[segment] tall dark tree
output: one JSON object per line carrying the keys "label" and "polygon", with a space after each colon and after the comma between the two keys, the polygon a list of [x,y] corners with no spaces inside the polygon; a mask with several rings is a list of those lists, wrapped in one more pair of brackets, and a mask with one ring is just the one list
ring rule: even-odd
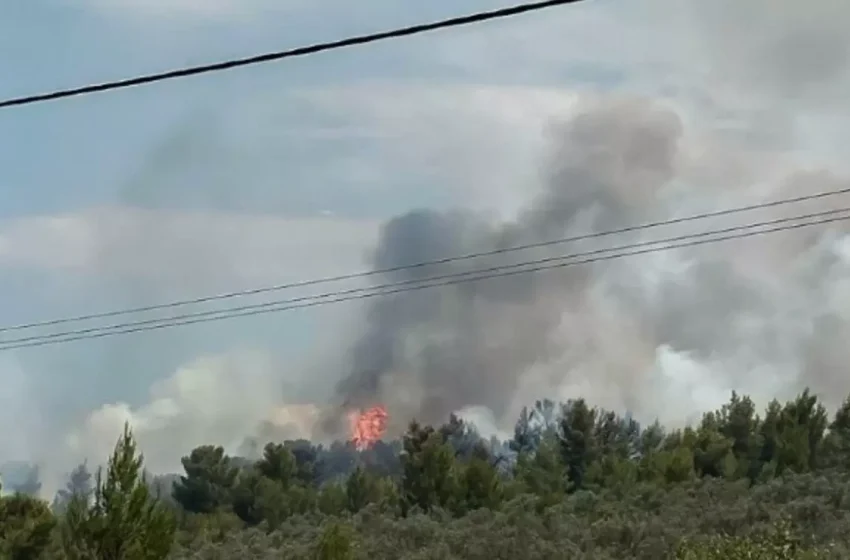
{"label": "tall dark tree", "polygon": [[355,513],[361,510],[371,503],[377,503],[381,497],[378,481],[375,477],[361,467],[357,467],[353,473],[348,478],[345,486],[346,506],[350,512]]}
{"label": "tall dark tree", "polygon": [[515,469],[515,478],[522,483],[525,490],[541,498],[544,504],[560,502],[567,488],[567,472],[561,456],[560,441],[557,435],[548,435],[543,437],[536,450],[531,452],[524,451],[519,453]]}
{"label": "tall dark tree", "polygon": [[483,456],[479,453],[471,458],[468,462],[460,467],[461,472],[460,477],[460,511],[470,511],[485,508],[494,509],[498,507],[502,499],[502,484],[498,473],[493,463],[488,456]]}
{"label": "tall dark tree", "polygon": [[291,453],[295,462],[295,478],[302,484],[306,486],[314,486],[322,476],[322,466],[319,460],[319,451],[310,441],[301,439],[302,440],[285,441],[284,445]]}
{"label": "tall dark tree", "polygon": [[447,423],[443,424],[438,430],[444,442],[448,444],[454,451],[456,458],[465,461],[470,460],[481,448],[484,441],[475,426],[465,421],[455,414],[451,414]]}
{"label": "tall dark tree", "polygon": [[533,421],[539,426],[539,430],[543,433],[549,432],[554,433],[557,429],[559,409],[556,403],[550,399],[536,400],[531,416]]}
{"label": "tall dark tree", "polygon": [[440,433],[429,426],[423,427],[413,421],[404,437],[404,450],[401,458],[403,474],[401,484],[404,504],[406,508],[417,506],[426,511],[436,506],[445,508],[451,503],[457,492],[454,451],[443,439]]}
{"label": "tall dark tree", "polygon": [[829,420],[825,407],[819,402],[816,396],[812,394],[807,387],[795,400],[788,403],[784,410],[786,421],[792,430],[798,428],[803,434],[805,441],[805,465],[804,470],[808,471],[816,467]]}
{"label": "tall dark tree", "polygon": [[782,474],[786,472],[807,472],[818,464],[818,457],[828,423],[828,417],[825,409],[807,389],[794,400],[787,403],[783,406],[774,400],[768,407],[763,421],[760,426],[760,436],[761,446],[760,461],[764,465],[763,470],[767,469],[774,474]]}
{"label": "tall dark tree", "polygon": [[850,397],[848,397],[837,410],[828,428],[828,433],[825,437],[821,462],[824,466],[835,468],[841,468],[850,469]]}
{"label": "tall dark tree", "polygon": [[748,476],[752,481],[758,478],[762,468],[759,458],[761,451],[761,439],[759,434],[760,422],[754,402],[747,396],[742,397],[733,391],[729,402],[714,414],[717,420],[716,430],[731,442],[731,451],[735,459],[736,467],[735,477]]}
{"label": "tall dark tree", "polygon": [[716,477],[732,477],[737,470],[737,464],[733,450],[733,440],[723,435],[719,430],[720,426],[712,412],[704,417],[702,425],[696,431],[688,427],[684,432],[683,445],[692,450],[694,459],[694,467],[699,476]]}
{"label": "tall dark tree", "polygon": [[509,445],[512,450],[517,453],[529,453],[535,450],[539,443],[540,433],[533,424],[533,417],[529,412],[527,407],[523,407],[514,428],[514,436]]}
{"label": "tall dark tree", "polygon": [[92,475],[89,470],[86,461],[76,467],[70,474],[65,488],[58,491],[53,503],[53,508],[55,512],[62,512],[74,497],[78,497],[88,503],[93,493],[92,479]]}
{"label": "tall dark tree", "polygon": [[782,445],[782,421],[783,409],[778,400],[773,399],[766,408],[764,417],[759,426],[758,435],[760,443],[759,458],[759,472],[756,479],[762,480],[777,473],[780,460],[779,456]]}
{"label": "tall dark tree", "polygon": [[290,448],[282,444],[268,443],[263,450],[263,455],[261,459],[257,461],[256,468],[261,475],[280,484],[285,488],[289,488],[294,482],[299,481],[297,477],[299,473],[298,467],[295,456]]}
{"label": "tall dark tree", "polygon": [[172,491],[173,498],[185,511],[193,513],[211,513],[229,504],[232,491],[237,479],[239,468],[233,465],[230,457],[225,454],[223,447],[209,446],[202,446],[192,450],[189,456],[183,457],[181,460],[185,473],[174,485]]}
{"label": "tall dark tree", "polygon": [[239,475],[238,480],[232,491],[232,505],[233,513],[249,526],[254,526],[264,522],[268,523],[269,529],[273,529],[296,511],[300,504],[293,504],[292,495],[280,481],[271,479],[265,476],[256,467],[242,471]]}
{"label": "tall dark tree", "polygon": [[82,496],[74,496],[68,505],[62,528],[62,542],[64,554],[68,560],[108,559],[113,560],[163,560],[169,556],[173,543],[176,526],[175,521],[170,511],[152,495],[143,474],[143,456],[137,452],[136,444],[129,426],[125,424],[124,431],[119,439],[109,460],[105,477],[100,469],[97,474],[91,503],[87,503]]}
{"label": "tall dark tree", "polygon": [[657,420],[641,431],[638,443],[638,456],[644,456],[661,451],[667,435],[664,429]]}
{"label": "tall dark tree", "polygon": [[612,411],[600,410],[597,414],[594,436],[596,441],[597,452],[601,455],[611,455],[621,459],[630,459],[637,455],[640,448],[640,428],[637,422],[631,418],[624,418]]}
{"label": "tall dark tree", "polygon": [[595,438],[595,431],[597,410],[590,407],[583,398],[568,402],[563,406],[559,429],[560,444],[562,459],[567,471],[568,478],[573,489],[579,489],[583,487],[585,474],[588,467],[595,458],[597,450]]}

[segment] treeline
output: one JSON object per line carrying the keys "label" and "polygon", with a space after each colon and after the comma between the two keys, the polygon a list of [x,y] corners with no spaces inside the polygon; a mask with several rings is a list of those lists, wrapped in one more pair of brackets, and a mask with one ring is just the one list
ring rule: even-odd
{"label": "treeline", "polygon": [[0,499],[0,553],[4,559],[25,559],[304,558],[344,559],[637,558],[717,559],[722,558],[845,558],[850,556],[850,397],[832,416],[808,390],[787,403],[771,402],[761,414],[750,398],[733,393],[726,406],[704,415],[699,425],[669,432],[657,423],[644,427],[626,415],[594,407],[581,398],[561,404],[543,400],[522,412],[511,441],[484,440],[473,427],[455,416],[436,428],[412,422],[399,442],[380,443],[360,454],[348,442],[319,447],[306,441],[270,442],[258,449],[257,458],[229,457],[221,446],[199,446],[182,458],[183,475],[148,479],[129,426],[119,440],[105,470],[92,476],[83,464],[72,473],[67,486],[50,505],[20,492]]}

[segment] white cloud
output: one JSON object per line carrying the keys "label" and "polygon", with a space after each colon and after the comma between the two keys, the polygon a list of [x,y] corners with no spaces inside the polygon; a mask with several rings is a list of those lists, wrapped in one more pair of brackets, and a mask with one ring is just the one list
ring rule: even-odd
{"label": "white cloud", "polygon": [[301,102],[308,101],[312,111],[340,122],[337,132],[360,140],[364,148],[360,156],[369,168],[380,170],[381,176],[412,175],[429,178],[437,187],[450,188],[455,203],[504,216],[512,214],[547,179],[543,173],[554,155],[550,151],[553,127],[603,98],[643,99],[656,102],[674,111],[682,121],[685,133],[679,145],[680,157],[679,181],[695,186],[732,191],[776,183],[796,168],[826,166],[839,171],[850,167],[832,147],[846,136],[844,128],[833,123],[799,119],[794,124],[759,107],[704,95],[697,95],[692,91],[650,92],[627,86],[616,94],[604,94],[574,87],[400,83],[375,82],[291,93]]}
{"label": "white cloud", "polygon": [[54,216],[21,217],[0,222],[0,267],[42,270],[48,274],[76,274],[85,278],[100,279],[131,277],[154,285],[198,290],[207,286],[230,287],[250,286],[265,282],[286,282],[366,268],[367,252],[375,239],[378,223],[364,220],[349,220],[332,217],[294,218],[261,215],[151,210],[128,207],[94,209]]}
{"label": "white cloud", "polygon": [[578,98],[574,90],[556,88],[442,84],[396,84],[389,82],[374,83],[297,92],[294,96],[309,101],[317,113],[344,120],[370,149],[365,155],[370,167],[384,169],[384,175],[410,175],[427,178],[429,183],[451,192],[454,203],[484,211],[511,213],[527,196],[529,186],[538,184],[547,141],[545,131],[553,118],[569,115]]}
{"label": "white cloud", "polygon": [[725,0],[706,2],[699,0],[636,0],[628,2],[588,2],[555,10],[539,17],[519,18],[490,26],[474,26],[428,44],[434,58],[466,75],[466,79],[489,82],[554,83],[561,81],[577,82],[587,89],[610,89],[665,96],[676,92],[695,101],[706,99],[716,101],[722,111],[749,109],[779,117],[793,108],[795,114],[782,117],[794,121],[800,111],[847,115],[847,108],[842,104],[850,75],[850,39],[844,31],[850,5],[842,0],[813,0],[804,4],[790,0]]}
{"label": "white cloud", "polygon": [[251,18],[270,11],[278,11],[301,4],[301,0],[139,0],[87,0],[89,5],[105,14],[136,18],[172,19],[176,18],[198,20],[226,20]]}
{"label": "white cloud", "polygon": [[[128,278],[187,293],[213,289],[237,289],[270,282],[277,283],[364,269],[367,253],[375,240],[380,222],[327,215],[299,218],[263,214],[145,209],[119,205],[57,215],[24,217],[0,221],[0,266],[70,273],[91,278]],[[453,203],[509,216],[544,183],[552,126],[579,111],[599,95],[568,88],[544,87],[400,84],[377,82],[362,85],[293,91],[287,95],[309,104],[313,113],[339,125],[331,130],[359,142],[358,163],[385,178],[411,176],[451,193]],[[838,165],[834,155],[805,147],[807,137],[840,136],[840,127],[813,128],[790,149],[741,140],[735,115],[707,113],[688,96],[671,95],[658,100],[676,111],[685,124],[685,136],[679,146],[684,175],[694,185],[734,189],[777,180],[799,165],[819,160]],[[273,116],[276,109],[262,96],[249,101],[260,111],[255,120]],[[760,126],[743,117],[742,126]]]}

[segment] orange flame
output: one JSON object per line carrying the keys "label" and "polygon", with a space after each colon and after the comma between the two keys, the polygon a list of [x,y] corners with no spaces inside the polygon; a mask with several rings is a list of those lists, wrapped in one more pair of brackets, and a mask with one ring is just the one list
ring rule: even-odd
{"label": "orange flame", "polygon": [[356,448],[360,451],[366,450],[382,438],[386,430],[388,415],[385,407],[381,405],[376,405],[369,409],[364,411],[350,413],[349,418],[351,426],[351,438],[354,443]]}

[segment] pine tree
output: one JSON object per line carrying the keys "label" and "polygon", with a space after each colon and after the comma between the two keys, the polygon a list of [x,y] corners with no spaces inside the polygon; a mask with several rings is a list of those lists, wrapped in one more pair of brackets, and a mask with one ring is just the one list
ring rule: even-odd
{"label": "pine tree", "polygon": [[65,488],[58,491],[54,499],[52,507],[55,513],[63,513],[73,497],[78,496],[88,503],[92,494],[92,476],[85,462],[74,469],[71,473]]}
{"label": "pine tree", "polygon": [[464,509],[471,511],[483,508],[495,509],[500,504],[502,497],[502,486],[498,473],[489,459],[474,455],[462,468],[461,485],[462,498],[461,502]]}
{"label": "pine tree", "polygon": [[584,399],[578,399],[564,405],[560,422],[560,449],[563,462],[566,467],[568,478],[574,490],[581,489],[584,484],[584,478],[588,467],[596,457],[596,447],[595,429],[598,410],[589,407]]}
{"label": "pine tree", "polygon": [[234,466],[230,457],[226,455],[223,448],[219,446],[202,446],[192,450],[189,455],[181,459],[185,474],[173,486],[172,494],[174,499],[185,511],[193,513],[212,513],[229,504],[239,471],[238,467]]}
{"label": "pine tree", "polygon": [[96,473],[94,490],[90,505],[81,495],[74,496],[68,506],[62,530],[62,540],[64,552],[69,560],[158,560],[167,558],[172,546],[175,530],[175,522],[170,512],[151,494],[147,483],[143,476],[143,456],[137,452],[136,442],[129,427],[126,423],[109,461],[104,479],[102,469]]}
{"label": "pine tree", "polygon": [[257,470],[265,477],[279,483],[285,488],[289,488],[291,484],[295,481],[297,474],[297,468],[295,456],[289,448],[281,444],[269,443],[264,447],[263,456],[256,464]]}
{"label": "pine tree", "polygon": [[374,476],[359,466],[355,470],[348,478],[346,482],[345,489],[347,507],[352,513],[356,513],[365,507],[370,503],[374,503],[380,499],[380,494],[377,481]]}
{"label": "pine tree", "polygon": [[421,427],[417,422],[412,422],[407,433],[404,437],[404,452],[401,457],[403,474],[402,479],[403,505],[407,508],[418,506],[426,512],[436,506],[445,507],[457,496],[457,487],[454,452],[450,446],[444,442],[441,434],[429,426]]}
{"label": "pine tree", "polygon": [[553,504],[561,500],[566,491],[567,473],[560,454],[560,442],[557,435],[550,434],[542,438],[536,451],[532,452],[523,452],[519,454],[515,468],[515,478],[520,481],[526,490],[540,498],[540,505]]}
{"label": "pine tree", "polygon": [[829,430],[824,442],[824,453],[822,459],[822,465],[835,468],[850,468],[850,396],[842,404],[836,412],[829,426]]}

